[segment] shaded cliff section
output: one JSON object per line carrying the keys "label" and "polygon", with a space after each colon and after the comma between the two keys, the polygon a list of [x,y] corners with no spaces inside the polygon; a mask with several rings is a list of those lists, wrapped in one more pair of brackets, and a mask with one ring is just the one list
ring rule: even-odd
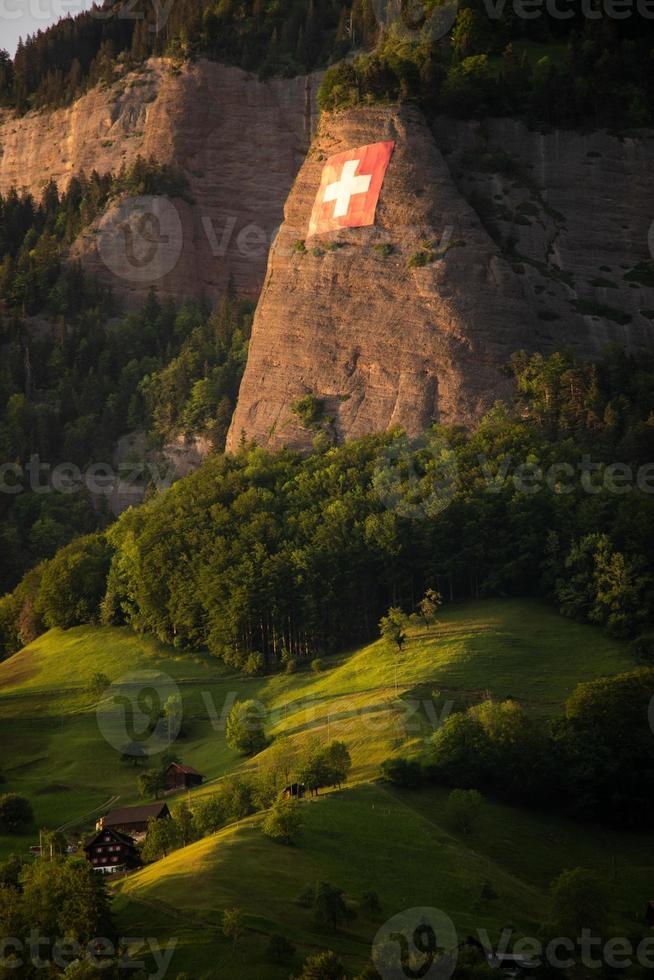
{"label": "shaded cliff section", "polygon": [[[504,366],[515,350],[542,351],[571,348],[581,357],[594,357],[611,341],[635,350],[650,346],[654,329],[654,289],[632,279],[633,270],[649,260],[648,231],[652,219],[654,144],[649,134],[624,140],[605,134],[531,133],[520,123],[502,120],[480,123],[440,120],[430,129],[418,109],[405,106],[357,108],[325,117],[287,202],[284,223],[271,251],[266,280],[255,319],[248,362],[227,445],[233,451],[244,438],[271,447],[309,448],[319,427],[338,441],[397,426],[415,436],[433,421],[471,425],[498,399],[511,393]],[[325,159],[340,151],[391,138],[397,145],[383,185],[375,228],[341,230],[303,242]],[[310,425],[293,406],[308,395],[313,402],[313,416],[324,420]]]}
{"label": "shaded cliff section", "polygon": [[123,164],[129,166],[139,155],[178,167],[188,181],[188,193],[172,201],[182,238],[171,269],[160,278],[155,264],[152,276],[125,277],[115,271],[122,263],[111,251],[125,249],[125,240],[111,223],[122,218],[117,206],[110,209],[76,241],[71,254],[130,306],[139,306],[153,285],[162,299],[182,300],[202,296],[215,302],[231,282],[242,296],[257,297],[264,278],[269,247],[283,216],[283,203],[307,151],[317,118],[314,100],[320,76],[262,80],[244,71],[203,60],[177,67],[167,59],[151,59],[142,68],[118,79],[113,85],[97,87],[69,107],[51,112],[33,112],[19,119],[0,111],[0,193],[12,187],[25,188],[38,196],[47,180],[53,177],[62,190],[79,171],[118,172]]}

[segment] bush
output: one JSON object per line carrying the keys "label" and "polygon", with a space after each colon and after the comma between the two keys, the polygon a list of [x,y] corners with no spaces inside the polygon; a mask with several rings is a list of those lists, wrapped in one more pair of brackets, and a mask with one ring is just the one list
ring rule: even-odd
{"label": "bush", "polygon": [[363,893],[361,905],[362,910],[371,915],[375,915],[381,912],[381,906],[378,895],[375,891],[369,891]]}
{"label": "bush", "polygon": [[93,694],[98,695],[102,694],[111,685],[111,681],[107,675],[101,672],[96,672],[91,679],[87,687],[88,691]]}
{"label": "bush", "polygon": [[283,844],[292,844],[300,833],[302,825],[302,816],[297,802],[290,800],[279,800],[267,814],[262,825],[263,834],[270,839]]}
{"label": "bush", "polygon": [[260,675],[264,672],[265,664],[263,654],[257,652],[253,652],[248,657],[243,668],[244,672],[247,676],[256,676]]}
{"label": "bush", "polygon": [[346,974],[342,963],[338,957],[332,951],[326,951],[309,957],[305,962],[302,973],[297,980],[346,980]]}
{"label": "bush", "polygon": [[288,962],[294,955],[296,948],[294,944],[284,936],[279,934],[273,934],[270,939],[267,949],[267,957],[273,962],[280,964]]}
{"label": "bush", "polygon": [[325,881],[318,885],[315,893],[314,916],[317,925],[327,927],[335,931],[342,925],[354,918],[354,912],[346,904],[343,890],[335,887]]}
{"label": "bush", "polygon": [[10,833],[18,833],[33,822],[33,811],[29,800],[24,796],[12,793],[0,795],[0,829]]}
{"label": "bush", "polygon": [[551,889],[551,908],[552,918],[550,926],[554,933],[575,940],[580,936],[582,929],[587,929],[596,935],[602,935],[607,925],[608,896],[602,878],[597,874],[582,868],[577,868],[562,873],[553,883]]}
{"label": "bush", "polygon": [[435,253],[430,250],[423,249],[412,254],[407,261],[408,268],[419,268],[424,267],[433,262],[435,258]]}
{"label": "bush", "polygon": [[451,825],[465,835],[471,833],[483,809],[484,803],[483,798],[477,790],[466,790],[456,789],[449,794],[446,806],[446,818]]}
{"label": "bush", "polygon": [[308,886],[297,898],[297,904],[303,908],[313,908],[315,903],[316,893],[315,887]]}
{"label": "bush", "polygon": [[323,668],[323,662],[320,658],[316,658],[311,661],[311,669],[314,674],[318,674],[322,672]]}
{"label": "bush", "polygon": [[423,777],[421,765],[416,761],[412,761],[401,758],[394,758],[385,761],[381,767],[383,777],[389,782],[401,788],[408,789],[419,789],[422,785]]}
{"label": "bush", "polygon": [[304,428],[311,430],[317,430],[324,420],[324,403],[313,394],[310,393],[294,401],[291,405],[291,410],[296,416]]}

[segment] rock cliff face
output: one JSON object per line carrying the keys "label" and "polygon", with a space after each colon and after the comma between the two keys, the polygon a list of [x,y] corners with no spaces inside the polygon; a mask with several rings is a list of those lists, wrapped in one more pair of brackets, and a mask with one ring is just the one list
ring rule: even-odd
{"label": "rock cliff face", "polygon": [[125,219],[124,209],[111,209],[75,243],[73,254],[131,304],[139,304],[153,285],[162,297],[183,298],[204,295],[212,301],[223,293],[231,276],[240,294],[257,296],[264,277],[269,246],[282,217],[283,203],[305,155],[315,122],[316,77],[261,81],[244,71],[204,61],[177,68],[158,58],[106,88],[96,88],[70,107],[49,113],[32,113],[20,120],[0,112],[0,193],[15,185],[37,193],[52,175],[62,189],[79,170],[117,173],[123,163],[129,165],[139,154],[179,166],[189,181],[188,201],[176,199],[165,206],[173,234],[161,261],[150,264],[139,261],[131,275],[124,236],[118,227]]}
{"label": "rock cliff face", "polygon": [[[652,215],[653,140],[562,133],[536,134],[513,122],[463,123],[442,120],[431,133],[419,112],[410,107],[354,109],[325,118],[287,202],[284,223],[273,246],[255,322],[248,363],[228,440],[228,449],[235,449],[243,435],[264,445],[306,448],[314,436],[293,410],[293,403],[309,394],[339,440],[398,425],[415,435],[431,421],[473,423],[509,386],[501,367],[516,349],[550,351],[571,346],[582,356],[595,356],[608,341],[619,341],[636,350],[651,343],[654,329],[654,291],[638,283],[637,265],[649,259],[648,230]],[[375,228],[342,230],[312,239],[302,247],[325,158],[341,151],[391,138],[397,145],[382,189]],[[422,266],[425,251],[435,259]]]}

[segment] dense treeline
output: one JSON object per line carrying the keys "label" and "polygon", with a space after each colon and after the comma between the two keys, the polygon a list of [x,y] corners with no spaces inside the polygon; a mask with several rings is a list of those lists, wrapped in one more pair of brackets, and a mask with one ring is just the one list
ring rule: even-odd
{"label": "dense treeline", "polygon": [[[88,492],[94,488],[83,481],[78,493],[53,492],[53,473],[60,464],[76,465],[85,477],[94,463],[114,466],[115,442],[124,434],[138,429],[148,435],[149,448],[154,450],[178,431],[201,434],[216,448],[222,450],[245,363],[252,315],[252,304],[227,297],[212,314],[200,303],[177,308],[160,305],[153,293],[141,311],[108,321],[105,310],[94,306],[49,332],[37,331],[18,316],[0,321],[0,345],[4,353],[0,367],[0,454],[3,464],[0,498],[0,541],[3,557],[0,573],[0,592],[12,588],[26,571],[75,536],[107,524],[107,511]],[[128,458],[116,467],[115,474],[149,480],[139,460]]]}
{"label": "dense treeline", "polygon": [[[92,498],[84,485],[76,495],[49,492],[55,467],[68,463],[85,471],[93,464],[113,464],[116,440],[130,431],[142,430],[155,448],[177,431],[201,434],[220,450],[223,446],[247,354],[252,307],[230,294],[212,316],[203,304],[162,308],[153,294],[140,312],[119,318],[110,292],[65,258],[69,247],[83,229],[101,215],[112,199],[128,195],[187,195],[187,182],[174,167],[140,157],[114,175],[83,174],[73,177],[63,193],[52,180],[46,184],[39,202],[30,193],[12,190],[0,199],[0,458],[2,465],[0,484],[0,593],[14,587],[25,572],[79,534],[89,532],[108,523],[104,496]],[[136,473],[139,460],[129,459],[125,471]],[[48,316],[50,323],[28,320],[32,316]]]}
{"label": "dense treeline", "polygon": [[513,804],[570,810],[583,819],[613,823],[621,827],[650,827],[654,809],[654,766],[649,748],[651,733],[649,713],[654,693],[654,669],[642,668],[632,672],[579,685],[566,704],[565,716],[548,723],[525,712],[517,703],[485,701],[450,716],[425,747],[422,759],[392,758],[382,765],[384,776],[399,787],[417,789],[426,781],[467,789],[473,788]]}
{"label": "dense treeline", "polygon": [[0,55],[0,105],[15,106],[19,111],[65,104],[96,84],[114,81],[119,70],[136,66],[149,56],[166,54],[178,57],[200,54],[271,74],[293,75],[323,63],[335,54],[343,55],[352,43],[359,44],[369,37],[369,27],[374,18],[369,0],[295,0],[287,5],[271,0],[180,0],[174,3],[157,5],[148,0],[107,0],[94,11],[66,19],[20,44],[13,63],[5,53]]}
{"label": "dense treeline", "polygon": [[[620,129],[649,125],[654,118],[654,68],[651,56],[653,33],[646,27],[640,36],[622,36],[613,20],[586,21],[564,38],[551,34],[546,26],[544,36],[534,39],[525,22],[511,18],[489,21],[481,1],[474,0],[461,8],[448,44],[434,44],[425,36],[418,44],[391,30],[372,52],[330,67],[320,89],[319,105],[326,110],[379,101],[405,99],[417,101],[430,116],[442,113],[463,117],[519,114],[534,124],[577,125],[609,125]],[[543,18],[529,23],[543,25]]]}
{"label": "dense treeline", "polygon": [[282,5],[275,0],[178,0],[168,8],[143,0],[107,0],[97,11],[66,19],[20,45],[13,63],[5,53],[0,53],[0,105],[15,106],[19,111],[65,104],[96,83],[109,83],[153,54],[181,59],[203,55],[261,73],[289,76],[338,61],[349,52],[372,52],[340,66],[326,80],[322,100],[325,107],[383,98],[415,98],[430,111],[467,115],[523,113],[537,120],[566,125],[580,122],[625,127],[651,123],[654,103],[654,68],[650,54],[654,29],[636,5],[615,17],[600,3],[589,12],[579,1],[529,11],[522,17],[515,3],[490,3],[486,0],[462,0],[453,30],[431,31],[429,16],[444,16],[436,0],[424,0],[428,24],[421,30],[389,31],[382,12],[387,4],[364,0],[296,0]]}
{"label": "dense treeline", "polygon": [[[0,612],[6,654],[21,644],[16,625],[27,598],[47,626],[101,619],[107,623],[126,623],[182,647],[204,647],[239,668],[262,658],[267,669],[348,646],[375,635],[380,615],[391,605],[412,609],[429,586],[451,599],[484,595],[547,595],[567,614],[603,625],[617,636],[639,636],[640,649],[649,657],[649,624],[654,623],[652,441],[654,437],[654,359],[615,351],[597,366],[579,365],[566,355],[513,359],[518,388],[515,410],[500,405],[472,432],[437,427],[415,446],[399,432],[371,436],[335,449],[327,433],[319,432],[311,456],[244,447],[238,455],[211,457],[198,473],[124,516],[98,541],[78,542],[32,575],[17,594],[4,600]],[[80,561],[98,570],[81,578],[97,582],[92,596],[84,596],[94,615],[77,615]]]}

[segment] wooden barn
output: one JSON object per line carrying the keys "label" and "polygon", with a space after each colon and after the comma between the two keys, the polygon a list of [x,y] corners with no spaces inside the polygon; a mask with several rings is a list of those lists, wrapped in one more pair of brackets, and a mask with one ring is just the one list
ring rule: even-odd
{"label": "wooden barn", "polygon": [[106,828],[99,831],[84,844],[86,858],[95,870],[105,873],[114,873],[139,867],[142,864],[135,840],[130,836],[111,828]]}
{"label": "wooden barn", "polygon": [[96,826],[97,830],[112,829],[123,833],[139,835],[145,834],[150,819],[164,819],[170,817],[170,812],[165,802],[159,802],[142,806],[117,808],[111,811],[99,820]]}
{"label": "wooden barn", "polygon": [[192,767],[178,763],[172,762],[165,771],[165,788],[169,791],[181,789],[188,789],[202,784],[204,780],[204,776]]}

